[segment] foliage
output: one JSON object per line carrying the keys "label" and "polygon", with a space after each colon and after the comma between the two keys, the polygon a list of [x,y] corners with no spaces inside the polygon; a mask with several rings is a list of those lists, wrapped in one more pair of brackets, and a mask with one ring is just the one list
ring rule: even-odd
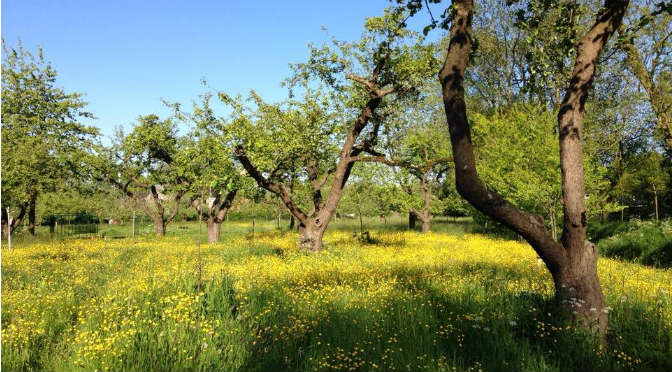
{"label": "foliage", "polygon": [[598,244],[601,253],[606,256],[648,264],[663,266],[668,263],[669,253],[669,245],[672,244],[672,231],[663,227],[666,225],[660,225],[650,222],[633,222],[628,225],[627,231],[616,234],[611,237],[601,240]]}
{"label": "foliage", "polygon": [[86,104],[79,93],[68,93],[56,86],[57,72],[45,59],[39,47],[36,55],[24,49],[20,43],[17,48],[9,48],[3,43],[2,85],[2,207],[20,208],[42,193],[66,188],[87,176],[83,161],[90,156],[96,145],[97,129],[79,123],[80,118],[93,118],[92,114],[84,111]]}

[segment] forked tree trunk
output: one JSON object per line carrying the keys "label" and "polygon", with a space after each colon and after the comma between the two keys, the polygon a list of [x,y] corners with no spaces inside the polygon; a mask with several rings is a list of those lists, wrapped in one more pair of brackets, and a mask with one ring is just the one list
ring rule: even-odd
{"label": "forked tree trunk", "polygon": [[621,21],[628,4],[628,0],[605,0],[604,8],[599,13],[595,23],[579,42],[574,67],[565,96],[559,109],[558,120],[563,199],[563,231],[561,243],[556,242],[546,229],[544,221],[540,216],[522,211],[508,202],[494,191],[488,189],[478,176],[471,140],[464,93],[463,80],[472,45],[472,22],[473,0],[454,0],[449,46],[444,64],[439,74],[446,116],[449,127],[455,165],[456,184],[458,192],[481,212],[504,224],[525,238],[543,260],[553,277],[557,298],[569,317],[586,328],[603,332],[607,329],[607,311],[597,275],[597,248],[586,240],[586,214],[581,142],[582,128],[582,113],[588,90],[592,82],[600,51]]}
{"label": "forked tree trunk", "polygon": [[217,222],[215,218],[211,217],[207,219],[207,235],[208,243],[214,243],[219,242],[221,229],[221,222]]}

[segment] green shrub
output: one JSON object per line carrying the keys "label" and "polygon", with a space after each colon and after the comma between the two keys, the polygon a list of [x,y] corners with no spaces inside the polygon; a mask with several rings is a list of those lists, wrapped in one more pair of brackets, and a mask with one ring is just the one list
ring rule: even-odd
{"label": "green shrub", "polygon": [[628,223],[623,222],[619,221],[602,221],[594,219],[589,222],[587,230],[587,237],[591,242],[596,243],[604,239],[615,235],[622,232],[626,231],[628,227]]}
{"label": "green shrub", "polygon": [[628,224],[628,230],[602,240],[598,243],[601,253],[605,256],[644,263],[643,258],[651,255],[666,244],[672,244],[672,236],[665,234],[662,228],[654,223],[648,222],[636,222]]}
{"label": "green shrub", "polygon": [[657,249],[650,252],[642,258],[642,263],[646,265],[662,268],[668,268],[672,267],[672,241],[669,241]]}

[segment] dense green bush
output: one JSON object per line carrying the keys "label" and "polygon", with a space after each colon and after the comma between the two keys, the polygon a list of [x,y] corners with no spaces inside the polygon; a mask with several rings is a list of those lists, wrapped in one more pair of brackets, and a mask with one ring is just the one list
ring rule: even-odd
{"label": "dense green bush", "polygon": [[603,239],[610,237],[627,230],[628,223],[620,221],[602,221],[597,219],[593,219],[588,222],[587,234],[588,240],[594,243],[597,243]]}
{"label": "dense green bush", "polygon": [[603,239],[599,241],[598,246],[603,256],[628,260],[659,267],[670,267],[672,260],[672,235],[669,228],[669,221],[659,224],[652,222],[642,222],[636,221],[627,224],[627,229],[608,238]]}
{"label": "dense green bush", "polygon": [[672,241],[669,241],[657,249],[650,252],[642,258],[642,263],[646,265],[662,268],[668,268],[672,267]]}

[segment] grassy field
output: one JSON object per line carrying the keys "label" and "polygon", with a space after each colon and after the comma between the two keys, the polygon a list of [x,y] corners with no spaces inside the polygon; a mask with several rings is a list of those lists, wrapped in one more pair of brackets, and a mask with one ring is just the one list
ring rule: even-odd
{"label": "grassy field", "polygon": [[610,329],[606,343],[599,343],[562,322],[554,310],[552,281],[529,246],[520,242],[499,240],[469,233],[469,224],[437,222],[431,235],[403,231],[403,220],[386,224],[373,220],[366,221],[372,240],[365,243],[352,236],[359,222],[339,220],[325,236],[325,252],[310,255],[296,250],[297,233],[274,230],[274,222],[258,222],[252,237],[250,222],[226,222],[222,230],[223,243],[201,246],[202,280],[198,280],[197,224],[173,225],[166,238],[52,240],[43,242],[19,240],[12,252],[2,251],[2,371],[37,370],[60,371],[162,371],[309,370],[370,371],[381,370],[472,371],[505,370],[548,371],[561,370],[672,370],[672,272],[606,259],[599,260],[600,279],[611,311]]}

